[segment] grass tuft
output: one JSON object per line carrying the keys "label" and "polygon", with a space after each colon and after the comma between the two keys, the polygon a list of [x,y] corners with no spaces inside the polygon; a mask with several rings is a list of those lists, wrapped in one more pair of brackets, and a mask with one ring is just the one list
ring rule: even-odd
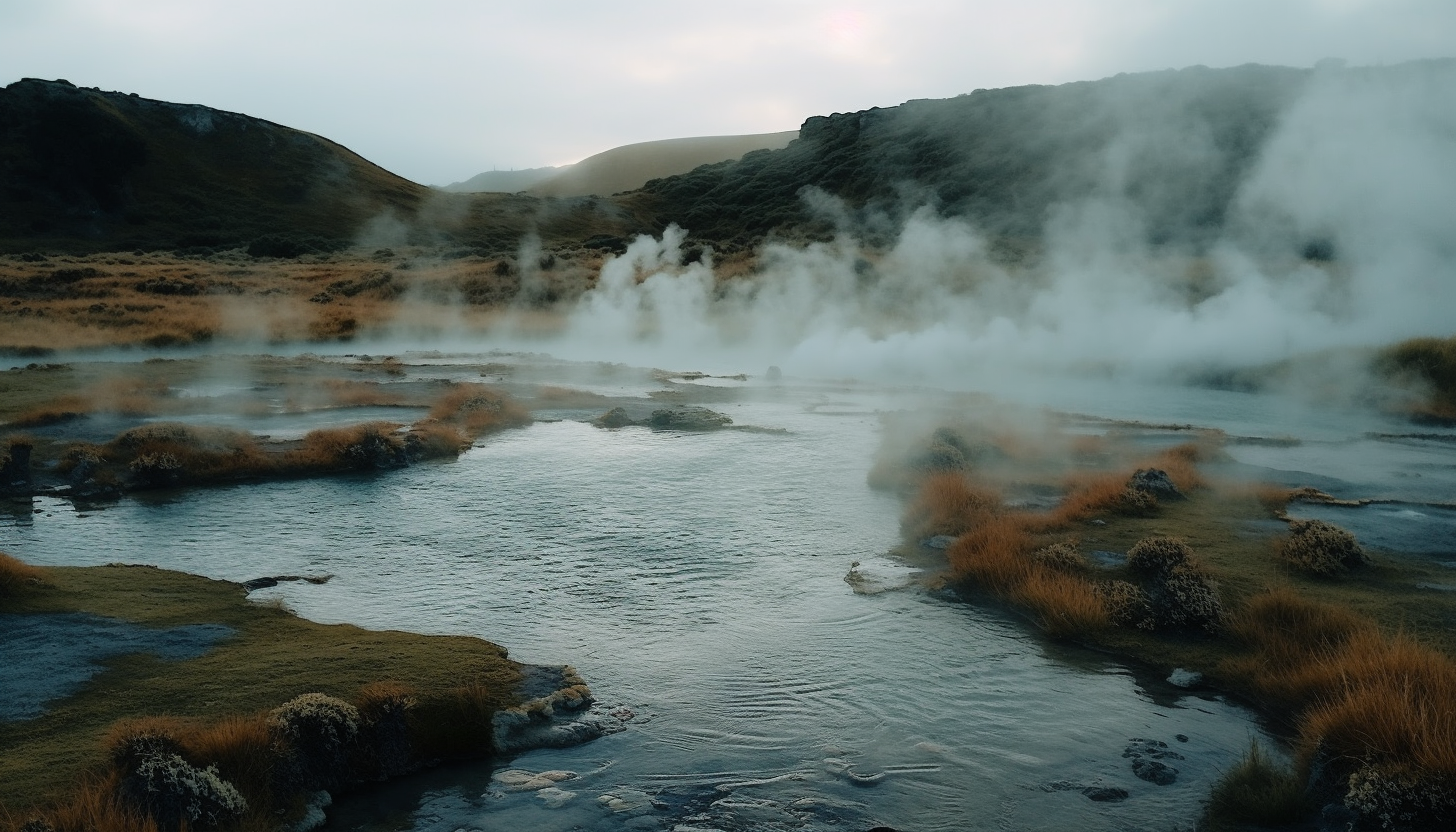
{"label": "grass tuft", "polygon": [[0,599],[11,597],[43,582],[46,574],[42,569],[26,563],[8,554],[0,552]]}
{"label": "grass tuft", "polygon": [[1248,825],[1263,827],[1276,827],[1299,822],[1309,809],[1302,780],[1292,771],[1277,765],[1266,755],[1257,742],[1251,739],[1248,751],[1235,766],[1223,774],[1213,787],[1205,810],[1204,827],[1212,832],[1241,828]]}

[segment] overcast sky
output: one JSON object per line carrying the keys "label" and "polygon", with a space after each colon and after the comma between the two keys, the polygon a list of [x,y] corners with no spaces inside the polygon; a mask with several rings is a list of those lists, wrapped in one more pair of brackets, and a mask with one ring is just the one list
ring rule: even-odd
{"label": "overcast sky", "polygon": [[621,144],[666,138],[792,130],[810,115],[894,105],[909,99],[947,97],[981,88],[1094,79],[1118,73],[1202,65],[1221,67],[1253,62],[1307,67],[1327,56],[1363,65],[1456,55],[1456,0],[840,0],[620,0],[616,2],[404,0],[0,0],[0,85],[35,76],[241,112],[330,137],[400,175],[428,184],[446,184],[488,170],[564,164]]}

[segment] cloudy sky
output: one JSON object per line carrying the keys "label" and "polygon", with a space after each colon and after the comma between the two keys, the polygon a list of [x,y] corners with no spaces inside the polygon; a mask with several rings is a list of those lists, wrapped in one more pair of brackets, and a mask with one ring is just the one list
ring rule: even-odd
{"label": "cloudy sky", "polygon": [[1217,67],[1253,62],[1305,66],[1330,56],[1361,65],[1456,55],[1456,2],[1441,0],[744,0],[708,3],[691,0],[542,0],[506,2],[455,0],[0,0],[0,84],[35,76],[241,112],[331,137],[398,174],[428,184],[446,184],[485,170],[564,164],[621,144],[665,138],[791,130],[810,115],[894,105],[908,99],[946,97],[980,88],[1093,79],[1113,74],[1202,64]]}

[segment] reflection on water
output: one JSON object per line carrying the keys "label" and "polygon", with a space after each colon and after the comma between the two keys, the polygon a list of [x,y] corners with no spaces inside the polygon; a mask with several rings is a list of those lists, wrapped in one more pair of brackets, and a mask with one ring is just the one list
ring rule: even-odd
{"label": "reflection on water", "polygon": [[[578,748],[529,752],[505,764],[528,772],[569,771],[550,789],[513,791],[486,766],[431,773],[332,809],[335,826],[380,829],[866,829],[881,823],[904,829],[1163,829],[1191,825],[1210,784],[1259,731],[1249,714],[1213,695],[1179,690],[1086,651],[1044,644],[1017,620],[936,597],[906,581],[905,569],[883,555],[896,542],[899,502],[864,485],[886,398],[847,386],[828,399],[771,391],[715,406],[741,423],[788,429],[787,433],[606,431],[575,421],[543,423],[490,438],[459,460],[377,475],[276,483],[134,498],[85,514],[58,500],[38,499],[40,514],[0,517],[0,547],[40,564],[144,562],[238,581],[269,574],[334,574],[327,585],[288,584],[254,594],[282,598],[309,619],[490,638],[524,661],[575,664],[604,702],[631,709],[629,730]],[[1136,778],[1124,752],[1135,737],[1167,743],[1178,780],[1162,787]],[[842,578],[852,561],[879,584],[904,588],[856,595]]]}

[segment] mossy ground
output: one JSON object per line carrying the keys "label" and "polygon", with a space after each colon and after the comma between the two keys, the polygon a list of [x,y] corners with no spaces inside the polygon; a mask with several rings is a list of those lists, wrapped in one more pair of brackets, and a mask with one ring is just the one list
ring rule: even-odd
{"label": "mossy ground", "polygon": [[142,654],[117,657],[77,693],[57,702],[41,718],[0,724],[0,805],[13,812],[65,797],[85,773],[99,769],[107,760],[102,738],[117,720],[150,715],[168,715],[212,721],[269,710],[302,693],[321,692],[347,699],[356,697],[365,685],[383,681],[405,681],[423,701],[447,697],[462,686],[485,687],[493,693],[496,708],[515,704],[520,670],[501,647],[479,639],[367,630],[348,625],[324,625],[304,620],[279,607],[250,603],[238,584],[146,567],[46,568],[45,582],[0,602],[7,613],[87,612],[158,628],[205,623],[225,624],[237,633],[197,659],[173,662]]}

